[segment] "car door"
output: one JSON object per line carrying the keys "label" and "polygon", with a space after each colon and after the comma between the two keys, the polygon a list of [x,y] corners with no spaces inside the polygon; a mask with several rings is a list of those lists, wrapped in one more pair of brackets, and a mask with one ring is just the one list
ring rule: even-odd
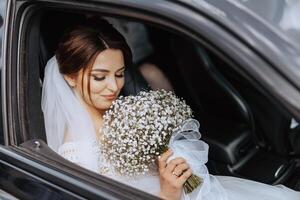
{"label": "car door", "polygon": [[78,11],[88,11],[115,16],[120,16],[142,21],[175,31],[200,44],[204,45],[218,53],[224,59],[231,63],[233,68],[240,73],[242,77],[252,80],[256,84],[275,98],[288,110],[300,118],[300,106],[295,103],[300,101],[300,94],[298,88],[278,72],[274,66],[270,64],[266,58],[253,49],[249,43],[220,22],[217,18],[213,17],[214,9],[195,9],[181,2],[156,0],[152,1],[119,0],[113,1],[106,0],[90,1],[66,1],[44,0],[29,1],[8,0],[6,24],[4,35],[3,50],[2,89],[3,129],[6,143],[0,147],[1,169],[1,187],[6,191],[20,198],[29,199],[39,198],[52,199],[86,198],[91,199],[101,198],[106,199],[151,199],[155,197],[96,174],[89,172],[62,159],[47,147],[43,137],[43,130],[38,117],[36,99],[34,95],[39,92],[38,85],[31,85],[31,81],[38,82],[38,78],[28,76],[32,73],[30,64],[38,68],[37,63],[28,63],[27,56],[35,57],[34,52],[26,52],[26,47],[35,44],[26,44],[26,37],[29,31],[25,28],[32,22],[31,16],[45,9],[68,9]]}

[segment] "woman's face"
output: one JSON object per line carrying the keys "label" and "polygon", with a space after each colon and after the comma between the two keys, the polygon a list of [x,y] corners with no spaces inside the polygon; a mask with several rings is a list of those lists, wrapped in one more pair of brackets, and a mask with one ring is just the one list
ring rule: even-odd
{"label": "woman's face", "polygon": [[[123,54],[121,50],[113,49],[107,49],[99,53],[97,56],[91,70],[86,69],[83,75],[83,69],[80,70],[78,74],[73,78],[75,85],[73,86],[77,93],[81,95],[82,98],[87,105],[95,108],[98,110],[107,110],[111,105],[113,100],[117,98],[120,92],[124,85],[124,70],[125,70]],[[90,83],[90,91],[88,91],[88,80]]]}

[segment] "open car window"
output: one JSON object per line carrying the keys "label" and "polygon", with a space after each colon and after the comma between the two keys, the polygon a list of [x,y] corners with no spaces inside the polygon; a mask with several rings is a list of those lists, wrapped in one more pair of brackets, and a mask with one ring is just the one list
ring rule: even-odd
{"label": "open car window", "polygon": [[[268,168],[268,181],[261,175],[267,172],[254,174],[247,168],[250,163],[260,162],[261,156],[267,159],[274,154],[257,151],[257,145],[271,139],[277,133],[282,134],[282,126],[288,130],[291,117],[280,110],[275,110],[275,105],[266,107],[264,114],[254,109],[271,103],[266,96],[262,101],[263,94],[248,81],[239,79],[237,74],[229,70],[230,66],[220,57],[205,47],[177,34],[146,23],[115,17],[97,16],[106,18],[117,29],[121,32],[126,39],[133,52],[134,68],[139,81],[127,82],[123,88],[127,89],[127,85],[133,85],[126,95],[136,94],[144,88],[155,89],[162,88],[173,91],[180,97],[186,100],[187,104],[191,106],[194,116],[201,124],[202,139],[210,144],[211,172],[219,174],[231,173],[233,166],[239,166],[235,172],[235,176],[245,176],[251,179],[270,183],[277,179],[273,176],[280,166],[284,165],[288,171],[293,167],[288,160],[283,159],[279,156],[269,165],[273,167]],[[43,84],[44,65],[53,56],[59,40],[65,29],[86,17],[84,14],[49,11],[44,12],[40,22],[40,34],[39,83],[37,77],[30,78],[30,85],[35,84],[37,90],[40,83]],[[42,129],[43,119],[37,103],[32,103],[29,108],[29,112],[34,112],[30,115],[36,118],[31,117],[34,124],[40,124],[40,131],[38,126],[34,125],[35,131],[30,131],[40,135],[32,135],[27,139],[37,138],[45,140],[45,133]],[[276,118],[271,121],[279,120],[278,126],[270,130],[267,122],[263,121],[267,114],[269,119],[275,114]],[[274,151],[283,153],[284,146],[289,144],[288,138],[284,143],[273,145]],[[29,96],[29,101],[38,102],[38,96]],[[223,162],[231,165],[225,171]],[[54,28],[56,30],[55,34],[51,33]],[[250,160],[243,164],[244,159]],[[58,24],[58,19],[64,19]],[[258,121],[259,126],[255,127]],[[256,133],[261,132],[265,134]]]}
{"label": "open car window", "polygon": [[[200,121],[201,127],[202,139],[210,145],[210,150],[208,167],[211,173],[222,175],[229,175],[246,178],[270,184],[280,183],[284,180],[288,180],[296,164],[290,157],[291,152],[295,153],[290,140],[284,133],[289,132],[292,115],[275,100],[266,88],[275,83],[264,77],[274,75],[278,82],[287,87],[291,87],[285,80],[262,59],[253,52],[246,48],[241,41],[215,24],[203,23],[203,18],[195,11],[185,8],[183,18],[178,12],[170,11],[169,16],[157,15],[158,11],[151,11],[150,5],[140,5],[120,6],[110,5],[112,9],[108,11],[106,5],[99,4],[99,9],[95,10],[87,3],[81,7],[51,4],[52,6],[45,4],[37,5],[31,2],[32,10],[25,12],[23,18],[17,22],[23,25],[15,28],[15,37],[22,39],[13,44],[15,52],[10,54],[12,58],[7,83],[11,89],[10,94],[17,98],[9,99],[6,110],[12,114],[6,121],[16,125],[6,127],[11,136],[9,144],[18,154],[36,162],[37,176],[44,176],[46,180],[60,187],[69,192],[65,197],[80,196],[81,192],[84,197],[99,197],[127,199],[134,198],[156,198],[143,192],[86,170],[64,159],[47,146],[43,115],[41,108],[41,99],[44,74],[44,68],[48,60],[53,56],[60,38],[66,28],[86,17],[87,13],[108,19],[122,33],[133,50],[134,56],[134,67],[139,75],[128,84],[129,95],[145,88],[150,89],[162,88],[175,91],[177,95],[185,99],[194,111],[194,117]],[[269,167],[259,167],[258,162],[265,160]],[[257,71],[250,74],[252,66]],[[258,167],[253,170],[252,166]],[[80,187],[80,192],[76,191]]]}

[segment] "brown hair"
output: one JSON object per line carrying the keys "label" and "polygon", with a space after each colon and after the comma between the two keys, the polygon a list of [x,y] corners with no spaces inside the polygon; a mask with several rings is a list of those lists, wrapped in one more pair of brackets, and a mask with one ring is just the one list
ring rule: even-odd
{"label": "brown hair", "polygon": [[[65,32],[61,39],[56,52],[56,57],[59,67],[60,73],[67,75],[72,75],[78,73],[82,68],[84,73],[86,69],[90,70],[98,54],[103,51],[109,48],[114,49],[118,49],[122,51],[124,59],[125,65],[127,67],[132,65],[132,54],[130,49],[123,36],[110,24],[106,20],[95,18],[91,18],[93,19],[88,19],[79,24],[72,27]],[[88,91],[90,95],[90,84],[88,80]]]}

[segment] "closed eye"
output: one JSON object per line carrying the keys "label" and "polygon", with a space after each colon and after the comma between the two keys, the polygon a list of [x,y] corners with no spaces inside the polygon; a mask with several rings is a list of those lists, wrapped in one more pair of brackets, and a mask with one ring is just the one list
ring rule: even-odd
{"label": "closed eye", "polygon": [[120,78],[124,77],[124,71],[122,72],[114,75],[118,78]]}
{"label": "closed eye", "polygon": [[95,76],[97,75],[93,75],[91,76],[95,79],[93,80],[100,81],[101,81],[105,79],[105,76],[101,77]]}

